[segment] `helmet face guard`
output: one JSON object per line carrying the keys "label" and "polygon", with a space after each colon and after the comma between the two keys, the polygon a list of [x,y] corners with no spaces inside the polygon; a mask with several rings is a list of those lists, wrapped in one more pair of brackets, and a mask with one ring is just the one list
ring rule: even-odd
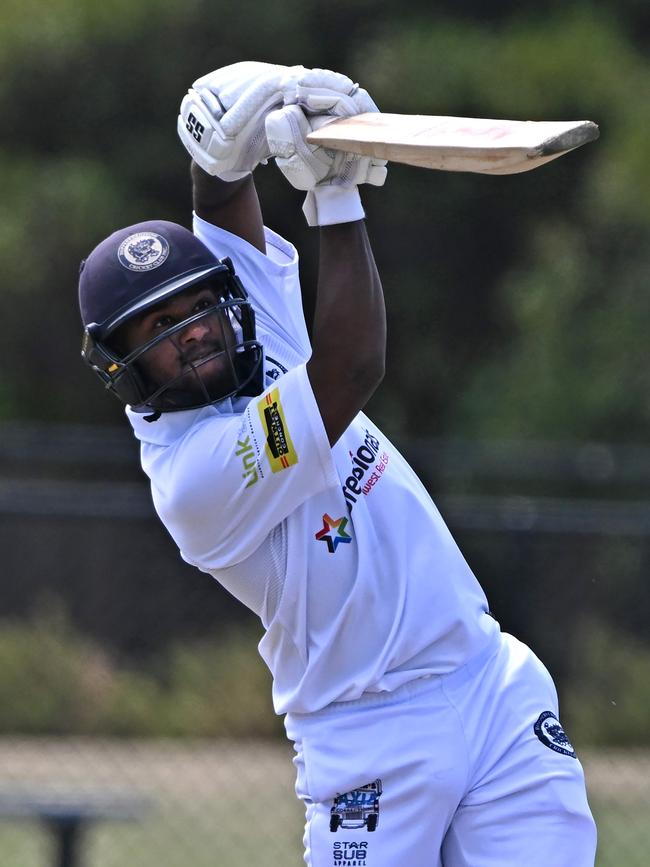
{"label": "helmet face guard", "polygon": [[[82,358],[101,379],[105,387],[121,401],[139,412],[161,413],[185,410],[213,404],[232,396],[258,395],[263,389],[263,348],[256,338],[254,312],[229,258],[216,263],[206,276],[205,269],[198,272],[194,281],[189,277],[168,287],[162,286],[102,323],[89,323],[83,332]],[[135,317],[188,290],[196,290],[204,285],[213,291],[216,303],[201,309],[142,344],[123,353],[118,339],[121,328]],[[212,350],[198,358],[186,358],[181,342],[182,331],[197,322],[206,322],[219,341]],[[156,355],[163,349],[172,347],[172,355],[182,362],[177,373],[164,379],[156,369]]]}

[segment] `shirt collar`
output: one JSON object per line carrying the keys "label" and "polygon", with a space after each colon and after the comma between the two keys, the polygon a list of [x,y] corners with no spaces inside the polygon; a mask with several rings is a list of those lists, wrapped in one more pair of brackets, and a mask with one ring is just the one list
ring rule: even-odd
{"label": "shirt collar", "polygon": [[164,446],[170,445],[182,436],[193,426],[210,418],[229,417],[240,414],[245,410],[251,399],[250,397],[225,398],[217,404],[194,409],[175,412],[162,413],[158,419],[150,422],[146,420],[150,413],[143,414],[135,411],[129,406],[126,407],[126,414],[138,441]]}

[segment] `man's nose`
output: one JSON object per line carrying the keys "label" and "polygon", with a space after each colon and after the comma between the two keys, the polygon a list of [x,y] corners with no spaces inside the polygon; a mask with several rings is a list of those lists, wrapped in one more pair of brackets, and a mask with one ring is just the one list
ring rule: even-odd
{"label": "man's nose", "polygon": [[194,342],[200,342],[206,338],[210,333],[211,331],[209,323],[204,319],[200,319],[188,325],[181,332],[180,338],[183,343]]}

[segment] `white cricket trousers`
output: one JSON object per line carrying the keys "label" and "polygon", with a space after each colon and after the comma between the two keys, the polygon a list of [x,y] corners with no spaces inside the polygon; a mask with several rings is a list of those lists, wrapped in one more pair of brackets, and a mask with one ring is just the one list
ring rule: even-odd
{"label": "white cricket trousers", "polygon": [[309,867],[594,867],[597,834],[586,796],[583,770],[559,722],[556,690],[548,671],[527,646],[504,633],[497,644],[451,675],[418,679],[391,693],[367,694],[357,701],[336,703],[315,714],[288,714],[284,723],[296,750],[297,794],[306,806],[305,860]]}

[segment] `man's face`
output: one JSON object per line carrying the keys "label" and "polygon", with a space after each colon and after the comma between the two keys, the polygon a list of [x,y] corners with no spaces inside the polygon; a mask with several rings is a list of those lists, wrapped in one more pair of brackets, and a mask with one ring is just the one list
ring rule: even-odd
{"label": "man's face", "polygon": [[[173,391],[193,395],[202,394],[202,385],[211,392],[229,393],[234,387],[235,381],[230,352],[225,351],[236,346],[236,336],[227,312],[220,310],[208,313],[162,340],[138,358],[137,364],[141,373],[154,389],[174,380]],[[144,312],[124,325],[117,338],[121,351],[126,355],[161,335],[182,321],[214,306],[219,300],[216,290],[207,284],[198,284]]]}

